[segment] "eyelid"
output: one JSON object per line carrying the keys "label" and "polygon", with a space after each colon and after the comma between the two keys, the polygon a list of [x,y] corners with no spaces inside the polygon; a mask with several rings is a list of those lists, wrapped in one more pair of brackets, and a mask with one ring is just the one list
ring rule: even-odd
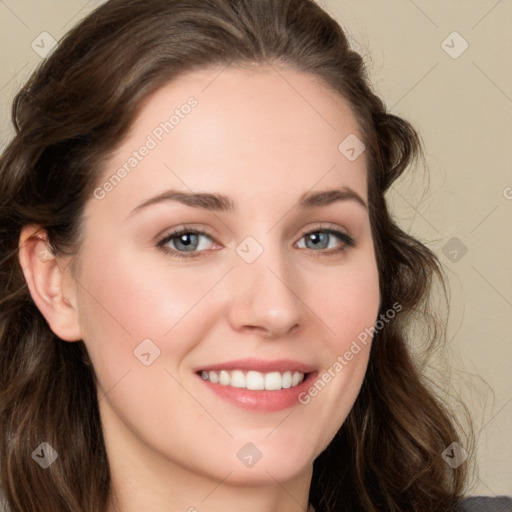
{"label": "eyelid", "polygon": [[181,225],[181,226],[164,231],[164,232],[156,237],[159,243],[167,238],[178,235],[182,233],[191,233],[202,234],[206,235],[214,241],[218,243],[215,236],[209,228],[205,225],[201,224],[198,225],[186,224]]}
{"label": "eyelid", "polygon": [[334,224],[326,223],[319,223],[321,224],[316,224],[305,228],[299,232],[299,238],[300,238],[308,234],[313,233],[320,231],[333,232],[333,231],[345,234],[348,237],[352,238],[347,229]]}
{"label": "eyelid", "polygon": [[[184,224],[175,228],[174,228],[159,235],[156,238],[159,242],[169,237],[178,235],[184,232],[187,233],[205,234],[215,242],[219,243],[212,231],[207,225],[201,224]],[[352,238],[347,229],[343,227],[343,228],[333,224],[325,223],[321,223],[316,225],[310,226],[302,229],[297,236],[299,239],[308,234],[318,231],[334,231],[338,232],[340,231],[348,237]]]}
{"label": "eyelid", "polygon": [[357,239],[349,233],[349,231],[345,228],[341,228],[337,225],[327,224],[324,223],[317,226],[308,228],[302,231],[297,242],[294,243],[294,245],[304,238],[304,236],[315,233],[320,232],[326,233],[337,238],[341,242],[341,246],[333,249],[321,250],[316,251],[309,249],[302,249],[307,251],[315,257],[327,256],[325,257],[340,255],[352,248],[356,247],[357,243]]}
{"label": "eyelid", "polygon": [[[178,257],[191,259],[197,257],[203,256],[203,254],[213,249],[198,251],[178,251],[171,248],[165,247],[166,242],[173,238],[185,233],[207,236],[215,244],[221,245],[208,227],[202,224],[198,225],[184,224],[157,237],[156,245],[166,252]],[[316,251],[309,249],[304,249],[316,256],[328,256],[340,253],[356,245],[356,239],[344,228],[328,223],[321,223],[316,225],[307,227],[300,231],[297,241],[293,245],[297,244],[306,235],[318,232],[323,232],[329,234],[338,238],[343,245],[337,249],[323,250]]]}
{"label": "eyelid", "polygon": [[216,245],[219,243],[208,227],[204,225],[194,226],[187,224],[181,226],[166,232],[163,235],[159,235],[156,240],[156,246],[162,251],[167,254],[178,258],[191,260],[202,256],[206,252],[213,249],[198,251],[190,251],[192,252],[180,251],[166,246],[167,242],[181,234],[194,234],[206,236]]}

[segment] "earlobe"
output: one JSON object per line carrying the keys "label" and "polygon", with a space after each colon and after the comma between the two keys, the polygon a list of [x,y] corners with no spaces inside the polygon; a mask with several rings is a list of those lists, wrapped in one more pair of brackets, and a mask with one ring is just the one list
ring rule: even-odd
{"label": "earlobe", "polygon": [[76,303],[75,287],[66,287],[65,284],[70,282],[71,276],[62,261],[51,251],[46,232],[38,226],[25,226],[21,232],[19,242],[19,261],[32,297],[36,305],[48,323],[52,331],[60,338],[66,341],[77,341],[82,339],[81,335],[77,308]]}

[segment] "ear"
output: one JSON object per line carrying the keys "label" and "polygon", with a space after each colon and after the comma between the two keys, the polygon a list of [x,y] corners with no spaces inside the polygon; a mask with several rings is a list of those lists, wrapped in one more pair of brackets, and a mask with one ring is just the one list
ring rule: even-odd
{"label": "ear", "polygon": [[19,260],[31,295],[36,305],[48,323],[52,331],[60,338],[66,341],[77,341],[82,339],[79,323],[78,312],[76,306],[76,288],[75,283],[64,261],[53,254],[48,241],[47,233],[39,226],[30,225],[22,228],[19,241]]}

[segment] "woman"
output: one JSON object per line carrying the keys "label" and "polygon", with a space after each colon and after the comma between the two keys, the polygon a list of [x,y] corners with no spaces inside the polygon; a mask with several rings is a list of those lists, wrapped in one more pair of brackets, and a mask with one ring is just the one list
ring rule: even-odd
{"label": "woman", "polygon": [[[13,110],[17,133],[1,159],[2,298],[1,303],[1,477],[6,499],[12,511],[215,511],[219,510],[270,511],[447,511],[459,508],[467,469],[453,417],[428,390],[408,348],[409,328],[427,308],[431,284],[443,280],[437,259],[429,249],[400,229],[390,216],[383,195],[420,152],[419,136],[407,122],[386,112],[384,104],[371,90],[360,55],[351,50],[339,25],[310,0],[121,0],[110,0],[73,29],[17,96]],[[441,336],[436,324],[425,324],[432,348]],[[447,464],[446,453],[460,462]]]}

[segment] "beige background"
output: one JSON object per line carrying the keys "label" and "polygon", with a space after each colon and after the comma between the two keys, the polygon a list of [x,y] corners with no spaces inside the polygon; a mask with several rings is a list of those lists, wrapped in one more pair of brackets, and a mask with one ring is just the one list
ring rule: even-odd
{"label": "beige background", "polygon": [[[511,0],[428,0],[322,0],[321,4],[346,28],[357,49],[367,57],[376,91],[383,97],[392,112],[408,119],[420,132],[424,141],[430,177],[430,189],[425,192],[426,181],[421,173],[401,181],[389,194],[393,210],[403,227],[429,245],[439,256],[449,275],[452,294],[448,339],[453,371],[451,382],[455,391],[460,391],[473,410],[478,438],[476,453],[469,453],[470,459],[477,460],[469,493],[487,495],[512,494],[512,97],[511,32],[512,4]],[[33,41],[41,41],[41,32],[47,32],[57,40],[76,22],[101,2],[81,0],[2,0],[0,6],[0,146],[4,145],[12,133],[9,121],[10,104],[16,91],[42,59],[31,47]]]}

